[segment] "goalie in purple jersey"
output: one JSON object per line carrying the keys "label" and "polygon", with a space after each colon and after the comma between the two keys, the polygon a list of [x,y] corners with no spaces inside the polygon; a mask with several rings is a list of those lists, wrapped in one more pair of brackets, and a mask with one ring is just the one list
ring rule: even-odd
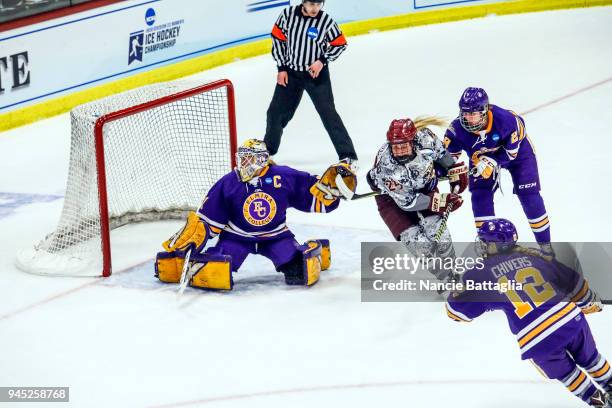
{"label": "goalie in purple jersey", "polygon": [[[598,351],[584,314],[602,311],[602,302],[579,273],[537,250],[517,245],[517,233],[513,223],[504,219],[486,220],[479,229],[475,252],[484,258],[482,269],[472,269],[465,272],[462,281],[468,290],[448,297],[447,314],[451,319],[461,322],[470,322],[487,311],[500,310],[505,313],[512,333],[516,336],[522,359],[530,359],[548,378],[558,380],[573,394],[594,407],[610,407],[609,401],[612,390],[612,370],[609,363]],[[484,290],[470,290],[469,283],[478,288],[477,284],[484,284]]]}
{"label": "goalie in purple jersey", "polygon": [[[329,240],[308,240],[303,246],[298,243],[286,223],[286,210],[291,207],[304,212],[325,213],[333,211],[338,207],[341,195],[334,180],[340,172],[345,185],[354,191],[356,187],[356,178],[348,164],[341,163],[330,167],[321,178],[284,166],[273,164],[264,142],[256,139],[249,139],[237,149],[237,168],[225,175],[212,186],[198,211],[189,214],[186,225],[170,239],[162,244],[166,251],[158,253],[156,263],[156,276],[162,281],[170,283],[186,282],[193,287],[212,289],[231,290],[233,286],[232,272],[236,272],[249,254],[259,254],[271,260],[277,271],[284,273],[286,283],[290,285],[311,285],[317,282],[321,271],[329,268],[331,259]],[[211,247],[205,248],[207,241],[219,235],[218,243]]]}
{"label": "goalie in purple jersey", "polygon": [[541,188],[536,157],[533,145],[527,134],[523,118],[513,112],[491,104],[484,89],[478,88],[466,88],[460,100],[460,116],[451,123],[445,135],[445,146],[457,159],[464,150],[470,159],[470,170],[469,189],[471,193],[472,209],[477,229],[485,220],[495,219],[494,194],[499,185],[499,171],[503,168],[510,172],[514,186],[513,192],[517,195],[536,239],[544,251],[552,253],[549,221],[543,199],[540,193]]}

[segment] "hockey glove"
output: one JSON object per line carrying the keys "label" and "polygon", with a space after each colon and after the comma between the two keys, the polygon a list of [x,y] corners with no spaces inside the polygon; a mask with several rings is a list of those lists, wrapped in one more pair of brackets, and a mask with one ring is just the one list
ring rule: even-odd
{"label": "hockey glove", "polygon": [[588,314],[600,312],[603,310],[603,303],[599,295],[595,292],[589,289],[590,295],[590,300],[586,302],[582,302],[578,304],[584,314]]}
{"label": "hockey glove", "polygon": [[459,162],[461,163],[456,163],[449,168],[447,174],[449,179],[449,183],[451,188],[451,192],[458,194],[460,194],[465,190],[468,185],[468,169],[464,162]]}
{"label": "hockey glove", "polygon": [[[350,198],[356,189],[357,183],[356,175],[353,172],[349,164],[342,162],[329,167],[320,178],[310,189],[311,194],[328,206],[341,197]],[[338,183],[342,184],[339,187]]]}
{"label": "hockey glove", "polygon": [[495,176],[499,169],[497,162],[493,159],[489,157],[485,156],[481,156],[476,164],[476,174],[484,179],[488,179]]}
{"label": "hockey glove", "polygon": [[430,200],[428,208],[431,211],[437,213],[444,213],[451,204],[452,206],[451,212],[457,210],[463,203],[463,199],[458,194],[450,193],[439,193],[435,192],[429,194]]}

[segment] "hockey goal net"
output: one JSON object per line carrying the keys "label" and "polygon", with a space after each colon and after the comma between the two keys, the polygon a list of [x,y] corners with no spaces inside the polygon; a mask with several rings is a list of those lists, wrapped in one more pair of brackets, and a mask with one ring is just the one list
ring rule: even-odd
{"label": "hockey goal net", "polygon": [[68,179],[62,214],[57,228],[31,250],[22,251],[17,258],[17,266],[28,272],[53,275],[109,276],[112,270],[111,261],[110,230],[134,222],[181,218],[189,211],[199,207],[209,188],[235,165],[236,137],[234,93],[231,81],[223,80],[202,85],[185,81],[176,81],[148,86],[115,95],[79,106],[71,111],[71,146]]}

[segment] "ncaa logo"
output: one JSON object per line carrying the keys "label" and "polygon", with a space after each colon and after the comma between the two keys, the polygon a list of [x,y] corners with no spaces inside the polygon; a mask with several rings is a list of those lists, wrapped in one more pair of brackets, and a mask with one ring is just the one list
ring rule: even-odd
{"label": "ncaa logo", "polygon": [[494,134],[492,137],[492,140],[496,142],[500,140],[500,136],[498,134]]}
{"label": "ncaa logo", "polygon": [[135,61],[142,61],[143,59],[144,32],[145,31],[141,30],[130,34],[129,43],[129,48],[128,65]]}
{"label": "ncaa logo", "polygon": [[154,9],[152,8],[150,8],[146,11],[145,16],[145,21],[148,26],[152,26],[155,23],[156,19],[156,14]]}
{"label": "ncaa logo", "polygon": [[307,32],[307,36],[312,40],[316,40],[318,38],[319,34],[319,32],[317,28],[315,27],[310,27]]}

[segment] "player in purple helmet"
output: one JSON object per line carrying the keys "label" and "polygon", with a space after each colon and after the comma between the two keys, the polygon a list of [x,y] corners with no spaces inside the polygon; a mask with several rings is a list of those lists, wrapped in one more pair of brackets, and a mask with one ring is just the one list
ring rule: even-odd
{"label": "player in purple helmet", "polygon": [[465,90],[459,102],[460,111],[459,116],[451,124],[445,134],[445,145],[450,153],[458,158],[463,150],[469,156],[470,166],[469,189],[471,193],[472,208],[477,229],[485,221],[495,218],[494,195],[499,185],[499,173],[502,168],[510,172],[514,186],[513,192],[517,195],[537,241],[545,251],[552,251],[550,244],[550,227],[547,212],[540,191],[541,187],[539,178],[537,162],[533,145],[527,134],[523,118],[512,111],[490,104],[488,96],[484,89],[470,87]]}
{"label": "player in purple helmet", "polygon": [[[461,322],[469,322],[488,311],[500,310],[505,313],[511,332],[516,336],[522,359],[530,359],[548,378],[558,380],[573,394],[593,407],[610,408],[609,400],[612,389],[612,369],[608,361],[599,353],[585,315],[601,311],[603,306],[598,296],[589,288],[588,284],[579,273],[540,251],[517,245],[517,234],[515,226],[506,219],[492,219],[484,222],[479,229],[475,251],[485,259],[480,267],[466,271],[462,278],[465,285],[480,285],[487,290],[467,290],[448,298],[447,313],[451,319]],[[496,285],[507,285],[505,291],[496,290]]]}

